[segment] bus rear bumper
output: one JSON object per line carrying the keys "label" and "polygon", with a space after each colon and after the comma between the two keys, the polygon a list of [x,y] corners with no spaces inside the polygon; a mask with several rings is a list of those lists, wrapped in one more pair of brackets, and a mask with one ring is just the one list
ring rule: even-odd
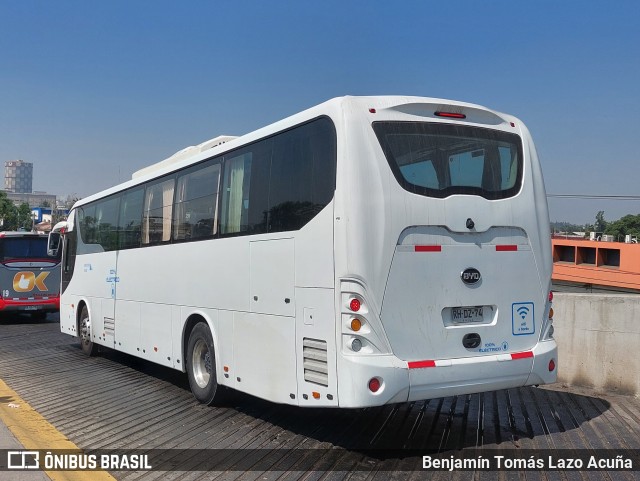
{"label": "bus rear bumper", "polygon": [[[400,360],[394,356],[371,357],[364,361],[355,357],[344,359],[350,366],[346,369],[340,370],[339,391],[339,406],[344,407],[362,407],[393,403],[430,399],[526,386],[551,383],[555,382],[557,377],[557,344],[553,341],[539,342],[534,349],[524,352],[442,360],[431,360],[408,362]],[[381,387],[374,394],[369,388],[369,381],[375,377],[380,381]],[[351,379],[343,379],[343,373],[349,373]],[[550,370],[550,363],[553,359],[553,370]]]}
{"label": "bus rear bumper", "polygon": [[0,298],[0,311],[5,312],[53,312],[59,312],[60,300],[59,296],[52,296],[47,299],[34,299],[26,300],[28,299],[18,300]]}

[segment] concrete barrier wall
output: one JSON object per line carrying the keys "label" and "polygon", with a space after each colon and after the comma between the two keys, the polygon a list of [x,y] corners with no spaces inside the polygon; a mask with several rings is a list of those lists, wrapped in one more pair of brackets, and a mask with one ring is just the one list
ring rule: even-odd
{"label": "concrete barrier wall", "polygon": [[558,381],[570,385],[587,387],[603,392],[610,392],[640,396],[640,295],[553,293],[555,338],[559,347]]}

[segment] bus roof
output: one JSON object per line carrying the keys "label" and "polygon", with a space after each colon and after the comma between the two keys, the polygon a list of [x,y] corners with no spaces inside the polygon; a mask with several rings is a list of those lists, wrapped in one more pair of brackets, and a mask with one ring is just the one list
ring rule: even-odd
{"label": "bus roof", "polygon": [[134,179],[161,170],[165,167],[168,167],[183,159],[186,159],[193,156],[198,153],[208,150],[235,139],[239,137],[235,136],[222,135],[193,146],[187,147],[177,152],[171,156],[159,162],[143,168],[133,173],[131,178]]}
{"label": "bus roof", "polygon": [[124,190],[165,174],[172,172],[262,138],[319,116],[334,114],[338,118],[340,111],[352,108],[365,106],[369,109],[380,110],[389,109],[412,113],[412,106],[430,104],[437,108],[445,109],[453,107],[457,109],[468,109],[479,112],[494,124],[517,119],[476,104],[446,99],[414,96],[408,96],[386,95],[387,96],[350,96],[336,97],[280,120],[238,137],[230,136],[219,136],[194,146],[186,147],[164,160],[134,172],[130,180],[79,200],[73,205],[76,207]]}

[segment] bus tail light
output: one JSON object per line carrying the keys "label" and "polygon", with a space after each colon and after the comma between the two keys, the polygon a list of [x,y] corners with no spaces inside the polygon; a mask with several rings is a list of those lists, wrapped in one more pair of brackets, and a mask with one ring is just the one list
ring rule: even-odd
{"label": "bus tail light", "polygon": [[342,336],[341,348],[343,355],[352,356],[387,354],[391,352],[390,346],[379,317],[379,308],[372,300],[365,287],[360,282],[350,279],[341,280],[340,298],[339,302],[340,310],[341,338]]}
{"label": "bus tail light", "polygon": [[382,384],[379,378],[375,377],[369,380],[368,387],[371,392],[374,393],[378,392],[381,387]]}
{"label": "bus tail light", "polygon": [[361,302],[360,300],[356,298],[352,298],[349,303],[349,307],[353,312],[357,312],[360,310],[361,306]]}
{"label": "bus tail light", "polygon": [[466,119],[466,115],[461,113],[453,112],[452,112],[437,111],[433,114],[439,117],[447,118],[460,119]]}
{"label": "bus tail light", "polygon": [[553,372],[555,370],[556,366],[554,359],[551,359],[549,362],[548,368],[549,372]]}
{"label": "bus tail light", "polygon": [[546,317],[543,321],[540,340],[542,341],[551,340],[553,339],[554,330],[553,321],[554,314],[554,310],[552,306],[553,297],[553,292],[549,290],[547,306],[548,308]]}
{"label": "bus tail light", "polygon": [[353,331],[356,332],[360,331],[360,330],[362,327],[362,322],[361,320],[357,318],[353,318],[351,321],[350,326]]}

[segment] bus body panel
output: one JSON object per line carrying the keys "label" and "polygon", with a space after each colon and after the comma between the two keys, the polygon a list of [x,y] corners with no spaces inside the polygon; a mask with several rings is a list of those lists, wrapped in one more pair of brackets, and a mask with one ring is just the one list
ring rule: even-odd
{"label": "bus body panel", "polygon": [[295,299],[294,295],[295,271],[294,239],[290,236],[268,240],[257,240],[249,242],[250,258],[250,298],[251,312],[261,314],[293,317],[295,313]]}
{"label": "bus body panel", "polygon": [[[144,358],[169,367],[174,367],[173,356],[174,346],[179,343],[173,341],[172,334],[172,326],[174,310],[177,310],[178,316],[180,312],[179,306],[163,303],[140,303],[140,348]],[[118,320],[116,317],[116,340],[125,337],[118,334]]]}
{"label": "bus body panel", "polygon": [[234,358],[230,374],[236,377],[236,388],[251,394],[280,403],[292,402],[291,394],[297,393],[296,368],[295,321],[294,317],[234,312],[234,335],[233,339],[234,351]]}
{"label": "bus body panel", "polygon": [[[518,229],[492,228],[484,235],[428,235],[435,228],[410,228],[416,234],[407,236],[405,231],[397,247],[391,269],[381,315],[384,320],[394,353],[404,361],[470,357],[498,352],[530,350],[538,341],[547,298],[537,276],[535,258],[525,235],[516,235]],[[473,348],[464,348],[463,338],[470,333],[478,333],[482,342]],[[461,276],[466,269],[475,269],[479,278],[474,284],[465,284]],[[432,245],[439,250],[428,250]]]}

